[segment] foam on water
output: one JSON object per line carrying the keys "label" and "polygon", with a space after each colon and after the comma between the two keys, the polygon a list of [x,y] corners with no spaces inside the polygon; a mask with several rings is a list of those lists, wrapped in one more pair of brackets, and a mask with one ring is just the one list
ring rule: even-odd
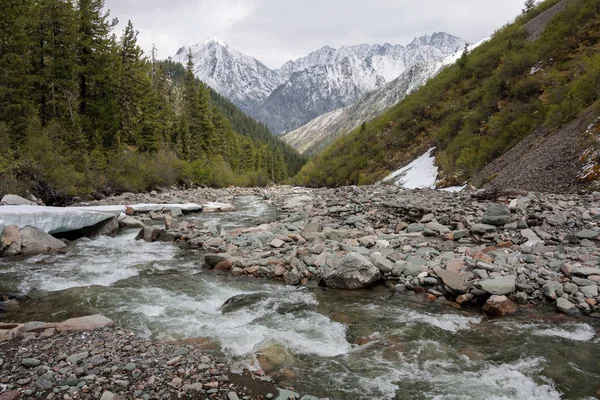
{"label": "foam on water", "polygon": [[[313,294],[287,287],[277,286],[268,296],[252,305],[227,313],[222,313],[221,308],[227,299],[237,295],[250,293],[227,285],[201,281],[197,297],[182,293],[178,294],[158,288],[137,289],[137,304],[125,302],[117,310],[132,313],[143,313],[150,324],[160,327],[159,337],[167,339],[178,338],[208,337],[219,341],[223,350],[236,357],[250,354],[260,349],[261,343],[271,341],[283,343],[297,354],[314,354],[322,356],[334,356],[351,351],[351,346],[346,339],[346,329],[344,325],[333,321],[327,317],[312,310],[317,302]],[[282,311],[288,305],[307,306],[309,309],[293,313]]]}
{"label": "foam on water", "polygon": [[571,324],[563,324],[559,326],[547,327],[542,327],[536,326],[532,327],[532,334],[539,336],[557,337],[574,341],[590,341],[596,336],[596,332],[590,325],[583,323],[573,323]]}
{"label": "foam on water", "polygon": [[137,229],[114,238],[106,237],[101,237],[95,240],[82,240],[77,243],[72,253],[67,256],[37,256],[29,258],[21,266],[25,268],[19,289],[22,293],[26,293],[33,289],[48,291],[59,291],[75,287],[81,287],[94,285],[103,286],[110,286],[118,281],[139,275],[141,268],[155,267],[161,270],[160,263],[172,260],[176,254],[177,248],[170,244],[156,243],[147,243],[143,241],[136,241]]}
{"label": "foam on water", "polygon": [[400,312],[396,317],[396,321],[407,324],[424,323],[441,329],[447,331],[456,333],[458,331],[470,329],[471,325],[481,323],[481,317],[467,317],[456,314],[430,314],[404,308],[400,308]]}

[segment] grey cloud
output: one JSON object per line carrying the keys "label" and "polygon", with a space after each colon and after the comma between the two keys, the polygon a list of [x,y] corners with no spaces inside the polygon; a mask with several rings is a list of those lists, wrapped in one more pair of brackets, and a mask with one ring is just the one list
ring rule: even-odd
{"label": "grey cloud", "polygon": [[149,50],[153,43],[158,46],[161,58],[173,55],[179,47],[203,41],[210,36],[219,36],[233,47],[260,60],[270,67],[277,68],[290,59],[294,59],[327,45],[334,47],[363,43],[377,43],[408,44],[414,37],[439,31],[443,31],[474,42],[492,34],[496,30],[513,19],[521,10],[524,0],[423,0],[419,1],[393,0],[215,0],[106,0],[106,7],[111,9],[111,14],[123,21],[131,19],[140,33],[139,40],[144,50]]}

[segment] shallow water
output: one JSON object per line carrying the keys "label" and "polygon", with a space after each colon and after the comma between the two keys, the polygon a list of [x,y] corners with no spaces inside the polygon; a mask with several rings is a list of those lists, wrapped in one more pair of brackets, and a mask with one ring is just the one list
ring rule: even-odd
{"label": "shallow water", "polygon": [[[421,295],[395,295],[382,288],[356,292],[346,292],[323,289],[297,289],[274,282],[202,270],[202,254],[181,250],[170,244],[135,242],[136,230],[122,233],[119,237],[79,241],[68,255],[35,257],[16,261],[0,260],[0,292],[30,293],[30,298],[7,316],[14,320],[38,320],[53,321],[91,313],[101,313],[115,319],[119,325],[138,331],[142,335],[165,339],[206,338],[215,343],[222,352],[241,365],[255,366],[254,353],[275,343],[283,346],[294,358],[280,377],[281,383],[318,396],[342,399],[589,399],[598,397],[600,388],[600,343],[594,337],[600,326],[593,320],[544,319],[535,313],[494,321],[486,321],[475,311],[458,311],[441,304],[424,303]],[[256,198],[240,198],[237,213],[190,216],[190,220],[217,221],[226,229],[256,225],[274,220],[275,210]],[[239,296],[240,302],[221,308],[232,296]]]}

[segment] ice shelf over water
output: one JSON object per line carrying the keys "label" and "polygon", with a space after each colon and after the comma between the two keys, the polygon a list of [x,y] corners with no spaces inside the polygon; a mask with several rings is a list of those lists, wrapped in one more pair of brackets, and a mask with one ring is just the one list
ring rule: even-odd
{"label": "ice shelf over water", "polygon": [[129,206],[136,212],[143,212],[160,211],[166,208],[178,208],[184,211],[201,211],[204,206],[196,204],[190,203],[188,204],[144,204],[130,205],[70,207],[65,208],[59,207],[33,206],[0,206],[0,219],[4,225],[15,225],[21,228],[27,226],[31,226],[44,232],[54,234],[72,231],[95,225],[103,221],[125,212]]}

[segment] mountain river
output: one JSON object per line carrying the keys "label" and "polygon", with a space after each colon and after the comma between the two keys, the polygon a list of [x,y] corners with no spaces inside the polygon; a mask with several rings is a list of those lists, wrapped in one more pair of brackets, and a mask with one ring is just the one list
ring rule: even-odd
{"label": "mountain river", "polygon": [[[29,294],[29,299],[7,315],[7,321],[56,321],[75,316],[101,313],[115,320],[120,326],[157,339],[176,339],[203,338],[237,365],[256,366],[255,353],[267,346],[277,345],[291,355],[284,371],[276,371],[276,380],[301,392],[335,399],[592,399],[600,397],[600,339],[594,339],[600,324],[594,319],[569,319],[552,312],[526,310],[514,317],[487,322],[476,310],[457,310],[442,304],[425,302],[422,295],[400,295],[383,288],[353,292],[287,287],[281,283],[209,271],[202,268],[203,255],[191,250],[182,250],[171,244],[134,241],[137,230],[123,232],[116,237],[77,241],[67,255],[41,256],[18,260],[0,260],[0,292]],[[217,221],[226,229],[270,222],[276,218],[276,210],[256,197],[238,198],[236,213],[186,215],[188,220]],[[241,295],[242,300],[222,309],[228,298]]]}

